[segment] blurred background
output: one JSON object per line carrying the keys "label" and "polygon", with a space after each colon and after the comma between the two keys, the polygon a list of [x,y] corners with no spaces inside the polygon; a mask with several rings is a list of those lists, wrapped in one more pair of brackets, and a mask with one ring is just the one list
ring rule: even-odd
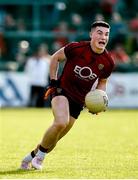
{"label": "blurred background", "polygon": [[[50,56],[57,50],[68,43],[74,41],[78,41],[89,40],[89,33],[92,22],[96,20],[105,20],[110,24],[111,28],[110,40],[107,48],[114,58],[116,66],[112,75],[109,79],[109,82],[107,91],[109,98],[109,108],[138,108],[138,0],[56,0],[5,0],[0,0],[0,107],[46,107],[50,106],[50,101],[43,102],[43,95],[44,87],[49,83],[49,72]],[[62,65],[58,69],[62,72]]]}

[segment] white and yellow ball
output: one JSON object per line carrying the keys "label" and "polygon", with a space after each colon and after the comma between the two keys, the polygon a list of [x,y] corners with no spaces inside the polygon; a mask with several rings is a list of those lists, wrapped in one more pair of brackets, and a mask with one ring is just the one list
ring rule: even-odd
{"label": "white and yellow ball", "polygon": [[94,89],[96,90],[91,91],[86,94],[85,100],[85,104],[87,108],[90,112],[94,114],[97,113],[104,111],[106,111],[106,110],[108,106],[108,97],[105,91],[98,89]]}

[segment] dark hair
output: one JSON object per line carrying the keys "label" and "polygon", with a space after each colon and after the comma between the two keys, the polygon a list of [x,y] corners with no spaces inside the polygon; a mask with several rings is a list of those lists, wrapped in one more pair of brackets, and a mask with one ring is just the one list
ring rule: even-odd
{"label": "dark hair", "polygon": [[94,21],[96,22],[92,23],[91,28],[94,28],[98,26],[105,27],[110,29],[110,25],[106,22],[102,21]]}

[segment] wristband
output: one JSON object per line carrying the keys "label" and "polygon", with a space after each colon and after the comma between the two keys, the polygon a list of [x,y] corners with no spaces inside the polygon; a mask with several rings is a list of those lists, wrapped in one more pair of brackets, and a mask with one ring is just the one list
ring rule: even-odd
{"label": "wristband", "polygon": [[53,87],[59,87],[60,83],[60,81],[59,80],[51,79],[50,82],[50,86]]}

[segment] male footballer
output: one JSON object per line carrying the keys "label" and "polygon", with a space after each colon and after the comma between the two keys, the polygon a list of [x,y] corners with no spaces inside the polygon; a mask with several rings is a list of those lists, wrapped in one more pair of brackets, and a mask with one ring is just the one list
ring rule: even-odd
{"label": "male footballer", "polygon": [[[42,164],[46,155],[53,150],[57,143],[63,136],[67,134],[72,127],[78,117],[84,106],[85,96],[91,89],[97,79],[98,83],[96,89],[100,89],[106,91],[107,78],[109,77],[114,67],[114,63],[111,57],[106,49],[105,49],[109,39],[110,28],[109,24],[103,21],[97,21],[92,24],[90,34],[90,41],[77,42],[69,43],[64,47],[60,49],[53,55],[51,59],[50,72],[50,85],[45,94],[45,99],[50,95],[51,99],[52,113],[53,111],[54,119],[52,125],[47,129],[41,141],[33,151],[26,156],[24,158],[21,163],[21,169],[29,169],[31,164],[34,169],[42,169]],[[60,77],[57,78],[58,66],[61,61],[65,61],[65,65],[62,73]]]}

